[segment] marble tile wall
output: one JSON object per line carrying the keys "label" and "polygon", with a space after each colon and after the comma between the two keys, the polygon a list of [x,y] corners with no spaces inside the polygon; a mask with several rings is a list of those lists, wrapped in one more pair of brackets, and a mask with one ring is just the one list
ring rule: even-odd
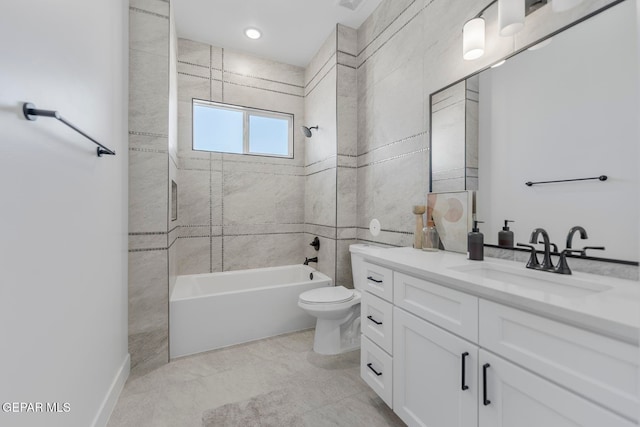
{"label": "marble tile wall", "polygon": [[[489,8],[484,15],[486,23],[486,54],[476,61],[464,61],[461,53],[463,24],[479,12],[482,6],[472,0],[385,0],[357,31],[357,219],[357,238],[364,241],[395,246],[411,246],[414,220],[411,210],[412,205],[425,203],[425,197],[429,187],[429,95],[471,73],[482,69],[511,53],[613,1],[610,0],[586,0],[575,8],[561,14],[551,14],[550,6],[529,16],[524,30],[514,37],[497,37],[497,5]],[[380,219],[382,231],[379,236],[373,237],[368,230],[369,221],[374,218]]]}
{"label": "marble tile wall", "polygon": [[307,246],[306,253],[308,257],[319,256],[318,269],[332,278],[337,284],[352,287],[352,281],[348,245],[355,242],[356,233],[357,125],[356,57],[357,43],[357,30],[338,24],[335,30],[316,53],[305,70],[305,114],[308,126],[319,126],[313,137],[308,139],[305,160],[305,210],[306,238],[310,241],[316,236],[320,237],[321,247],[319,254]]}
{"label": "marble tile wall", "polygon": [[[304,259],[305,171],[305,142],[300,127],[304,122],[304,69],[185,39],[178,39],[178,180],[179,184],[178,211],[177,274],[193,274],[302,263]],[[294,159],[203,152],[192,150],[192,98],[290,113],[294,114]]]}
{"label": "marble tile wall", "polygon": [[170,65],[169,56],[170,24],[170,2],[160,0],[131,0],[130,5],[129,94],[129,351],[131,355],[132,376],[140,375],[168,361],[168,299],[170,246],[169,241],[175,234],[170,233],[168,216],[170,164],[169,145],[169,96]]}

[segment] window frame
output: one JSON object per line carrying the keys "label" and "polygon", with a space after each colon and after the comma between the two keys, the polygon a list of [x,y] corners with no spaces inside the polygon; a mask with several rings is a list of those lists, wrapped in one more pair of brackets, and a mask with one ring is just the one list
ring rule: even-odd
{"label": "window frame", "polygon": [[[210,152],[229,154],[294,159],[294,114],[231,104],[192,98],[192,117],[191,121],[192,133],[192,142],[191,146],[193,151]],[[237,153],[215,150],[195,149],[195,117],[194,110],[196,105],[238,112],[243,112],[243,142],[242,153]],[[288,125],[287,133],[288,139],[288,154],[285,155],[279,154],[252,152],[249,150],[250,146],[250,116],[286,120]]]}

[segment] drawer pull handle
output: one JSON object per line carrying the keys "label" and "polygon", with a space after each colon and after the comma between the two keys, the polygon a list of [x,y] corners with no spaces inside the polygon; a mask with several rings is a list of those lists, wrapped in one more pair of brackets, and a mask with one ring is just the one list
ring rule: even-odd
{"label": "drawer pull handle", "polygon": [[487,363],[483,365],[483,402],[484,406],[488,406],[491,402],[491,401],[487,399],[487,369],[491,366],[489,365],[491,364]]}
{"label": "drawer pull handle", "polygon": [[370,315],[366,317],[368,318],[366,319],[368,319],[374,323],[378,325],[382,325],[384,323],[382,322],[377,321]]}
{"label": "drawer pull handle", "polygon": [[465,360],[468,355],[469,357],[469,352],[463,352],[461,356],[461,388],[463,391],[468,389],[469,388],[465,383],[465,365],[466,367]]}
{"label": "drawer pull handle", "polygon": [[372,367],[372,363],[368,363],[367,366],[368,368],[376,374],[376,376],[381,376],[382,374],[382,372],[379,372],[377,371]]}
{"label": "drawer pull handle", "polygon": [[373,276],[368,276],[367,279],[376,283],[383,283],[383,280],[377,280],[372,277]]}

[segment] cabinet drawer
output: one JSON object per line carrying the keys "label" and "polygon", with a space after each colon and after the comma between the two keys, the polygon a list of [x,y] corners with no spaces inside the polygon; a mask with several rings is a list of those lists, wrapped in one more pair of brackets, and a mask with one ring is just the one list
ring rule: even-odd
{"label": "cabinet drawer", "polygon": [[392,358],[365,336],[362,336],[361,349],[361,376],[366,383],[377,393],[388,406],[392,408],[392,374],[393,370],[392,363]]}
{"label": "cabinet drawer", "polygon": [[390,302],[393,302],[393,274],[392,270],[365,261],[363,264],[362,273],[365,277],[365,290],[373,294]]}
{"label": "cabinet drawer", "polygon": [[393,306],[388,302],[381,299],[367,292],[362,293],[361,311],[362,315],[361,322],[361,330],[364,335],[379,346],[388,353],[392,355],[392,330],[393,332],[392,310]]}
{"label": "cabinet drawer", "polygon": [[473,342],[477,342],[478,336],[478,298],[428,281],[412,277],[395,271],[394,276],[394,299],[395,305],[405,310]]}
{"label": "cabinet drawer", "polygon": [[488,301],[480,300],[480,345],[506,358],[631,419],[637,419],[639,402],[638,347],[542,317]]}

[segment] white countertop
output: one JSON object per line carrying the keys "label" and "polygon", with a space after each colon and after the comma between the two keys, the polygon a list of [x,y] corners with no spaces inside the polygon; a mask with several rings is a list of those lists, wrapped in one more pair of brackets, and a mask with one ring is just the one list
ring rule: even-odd
{"label": "white countertop", "polygon": [[[472,261],[467,259],[465,254],[440,251],[436,252],[426,252],[410,248],[381,248],[370,246],[363,253],[365,260],[455,289],[489,300],[509,305],[597,332],[634,344],[638,344],[640,331],[640,282],[578,272],[568,276],[547,272],[526,269],[524,263],[485,257],[485,261]],[[566,295],[545,291],[544,286],[519,286],[499,280],[490,279],[450,268],[474,268],[480,263],[487,263],[508,268],[516,268],[530,277],[556,281],[581,282],[604,287],[606,290],[580,295]]]}

